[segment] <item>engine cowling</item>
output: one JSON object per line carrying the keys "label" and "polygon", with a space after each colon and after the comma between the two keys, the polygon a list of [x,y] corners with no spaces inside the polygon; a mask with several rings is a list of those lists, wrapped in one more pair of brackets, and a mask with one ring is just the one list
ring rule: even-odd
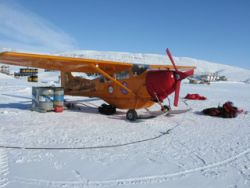
{"label": "engine cowling", "polygon": [[148,92],[154,101],[158,101],[159,100],[161,102],[169,95],[175,91],[175,86],[176,82],[175,81],[174,74],[172,71],[164,70],[155,70],[153,71],[149,71],[146,76],[146,87]]}

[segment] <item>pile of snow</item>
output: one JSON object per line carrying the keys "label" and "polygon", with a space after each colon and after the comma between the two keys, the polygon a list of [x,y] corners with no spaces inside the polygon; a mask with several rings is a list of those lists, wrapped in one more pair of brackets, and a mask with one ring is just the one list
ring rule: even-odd
{"label": "pile of snow", "polygon": [[[167,55],[151,54],[136,53],[118,52],[114,52],[88,51],[82,50],[84,51],[79,51],[67,52],[59,55],[74,57],[87,58],[105,60],[118,61],[131,63],[138,64],[160,64],[165,65],[167,64],[172,65]],[[250,79],[250,70],[245,69],[237,67],[210,62],[186,57],[173,57],[177,65],[183,65],[196,66],[196,74],[205,73],[203,72],[213,73],[218,72],[222,75],[226,76],[229,81],[242,81]]]}
{"label": "pile of snow", "polygon": [[0,73],[0,79],[12,79],[12,77],[8,75]]}
{"label": "pile of snow", "polygon": [[246,80],[245,79],[244,83],[250,84],[250,78]]}

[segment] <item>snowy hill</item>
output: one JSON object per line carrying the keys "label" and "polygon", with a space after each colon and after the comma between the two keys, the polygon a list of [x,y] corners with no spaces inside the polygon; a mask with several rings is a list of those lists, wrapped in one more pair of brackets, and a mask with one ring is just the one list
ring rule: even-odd
{"label": "snowy hill", "polygon": [[[75,57],[95,59],[106,60],[125,62],[137,64],[160,64],[164,65],[167,64],[172,65],[167,55],[153,54],[134,53],[122,52],[97,51],[83,50],[79,51],[75,51],[62,53],[56,55],[64,56]],[[205,73],[212,73],[219,72],[219,74],[227,77],[229,81],[237,81],[249,83],[250,77],[250,70],[245,69],[237,67],[211,62],[187,57],[173,57],[177,65],[183,65],[196,66],[195,74]],[[11,73],[18,71],[19,67],[15,66],[11,66]],[[46,78],[46,74],[41,76]]]}
{"label": "snowy hill", "polygon": [[[73,57],[91,58],[96,59],[100,59],[125,62],[141,64],[171,64],[171,63],[167,55],[151,54],[136,53],[118,52],[114,52],[88,51],[76,51],[72,52],[67,52],[59,55],[63,55]],[[210,62],[186,57],[174,57],[174,59],[177,65],[186,65],[195,66],[197,67],[196,71],[196,75],[198,73],[210,72],[209,73],[221,72],[219,73],[227,77],[229,81],[244,81],[248,79],[250,79],[250,70],[245,69],[237,67]]]}

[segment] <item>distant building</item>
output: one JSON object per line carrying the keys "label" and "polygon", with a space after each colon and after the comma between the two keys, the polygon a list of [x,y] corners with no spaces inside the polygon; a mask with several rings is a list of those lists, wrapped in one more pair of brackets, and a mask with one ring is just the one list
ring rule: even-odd
{"label": "distant building", "polygon": [[9,75],[10,73],[9,66],[3,65],[0,67],[0,71],[1,73]]}
{"label": "distant building", "polygon": [[189,78],[190,83],[194,83],[192,84],[198,83],[202,83],[200,84],[213,82],[220,81],[227,81],[227,80],[226,76],[220,76],[217,72],[215,73],[202,73],[198,75],[195,75]]}
{"label": "distant building", "polygon": [[20,68],[19,72],[15,72],[14,75],[15,78],[23,77],[27,77],[27,81],[30,82],[38,82],[38,69],[28,68]]}

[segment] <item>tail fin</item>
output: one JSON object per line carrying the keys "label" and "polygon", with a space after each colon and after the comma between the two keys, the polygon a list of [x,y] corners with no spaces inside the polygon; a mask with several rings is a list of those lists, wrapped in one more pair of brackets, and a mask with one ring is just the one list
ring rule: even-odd
{"label": "tail fin", "polygon": [[86,93],[95,91],[95,81],[75,76],[73,76],[71,72],[61,72],[61,86],[65,88],[64,89],[65,94],[71,95],[75,95],[80,96],[85,94],[88,95],[87,96],[91,94],[87,94]]}
{"label": "tail fin", "polygon": [[67,86],[70,81],[71,80],[72,80],[75,78],[73,77],[71,72],[65,72],[61,71],[61,87],[64,87],[64,89],[67,89]]}

